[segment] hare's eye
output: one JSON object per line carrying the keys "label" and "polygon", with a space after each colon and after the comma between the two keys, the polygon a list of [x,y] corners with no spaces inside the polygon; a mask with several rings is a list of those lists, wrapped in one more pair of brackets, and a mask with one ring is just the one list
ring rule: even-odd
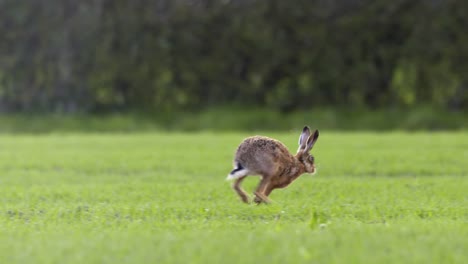
{"label": "hare's eye", "polygon": [[314,160],[314,157],[313,156],[309,156],[309,158],[308,158],[310,162],[312,162],[313,164]]}

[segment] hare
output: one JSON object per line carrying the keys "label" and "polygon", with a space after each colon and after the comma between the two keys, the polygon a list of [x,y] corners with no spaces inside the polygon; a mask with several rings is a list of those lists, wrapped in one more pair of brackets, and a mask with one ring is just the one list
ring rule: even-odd
{"label": "hare", "polygon": [[283,188],[287,186],[301,175],[305,173],[315,173],[316,169],[314,163],[314,158],[309,152],[313,147],[319,136],[319,131],[316,129],[312,135],[309,127],[305,126],[299,138],[299,148],[294,156],[290,153],[285,145],[279,141],[268,137],[260,136],[255,136],[247,138],[240,144],[236,152],[234,160],[234,168],[228,175],[227,180],[235,180],[232,186],[244,203],[249,203],[249,198],[246,192],[240,186],[241,182],[249,175],[261,175],[261,180],[255,192],[254,202],[258,204],[261,203],[269,203],[268,196],[274,189]]}

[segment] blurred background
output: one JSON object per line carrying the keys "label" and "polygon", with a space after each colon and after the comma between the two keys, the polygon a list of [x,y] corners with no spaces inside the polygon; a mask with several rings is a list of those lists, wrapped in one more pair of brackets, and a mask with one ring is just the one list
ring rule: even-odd
{"label": "blurred background", "polygon": [[398,0],[386,1],[364,0],[216,0],[43,0],[39,1],[17,0],[0,0],[0,131],[47,131],[52,129],[105,130],[172,129],[188,130],[211,129],[287,129],[307,124],[328,129],[371,130],[401,129],[446,130],[468,128],[468,2],[451,0]]}

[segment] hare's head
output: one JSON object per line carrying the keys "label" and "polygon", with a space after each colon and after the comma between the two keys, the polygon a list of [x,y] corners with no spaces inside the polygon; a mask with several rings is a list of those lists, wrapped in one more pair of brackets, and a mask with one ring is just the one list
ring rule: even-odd
{"label": "hare's head", "polygon": [[296,154],[296,158],[304,165],[306,173],[315,173],[316,170],[314,162],[314,157],[310,153],[310,151],[313,147],[318,138],[319,134],[319,130],[315,130],[312,134],[309,127],[305,126],[299,138],[299,146],[298,150]]}

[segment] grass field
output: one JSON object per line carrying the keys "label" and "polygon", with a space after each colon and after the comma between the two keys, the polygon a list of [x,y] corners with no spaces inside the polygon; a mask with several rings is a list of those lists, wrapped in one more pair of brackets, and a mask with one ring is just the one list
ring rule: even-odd
{"label": "grass field", "polygon": [[[163,133],[113,134],[0,135],[0,263],[383,263],[468,263],[468,132],[441,133],[340,133],[323,131],[314,149],[318,170],[315,176],[304,175],[286,189],[273,191],[271,205],[243,205],[224,179],[232,167],[231,163],[235,148],[247,133],[215,133],[171,134]],[[296,150],[297,136],[296,131],[288,133],[263,133],[280,139],[292,150]],[[251,193],[259,179],[251,176],[243,186]]]}

